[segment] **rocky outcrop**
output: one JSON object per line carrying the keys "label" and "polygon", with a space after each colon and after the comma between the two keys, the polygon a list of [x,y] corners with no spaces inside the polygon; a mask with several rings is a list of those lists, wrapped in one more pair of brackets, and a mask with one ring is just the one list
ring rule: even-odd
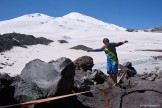
{"label": "rocky outcrop", "polygon": [[84,56],[77,58],[74,62],[75,67],[76,65],[76,69],[83,69],[84,71],[91,70],[92,70],[93,65],[94,66],[93,60],[94,59],[89,56]]}
{"label": "rocky outcrop", "polygon": [[[151,82],[148,80],[142,80],[141,77],[143,75],[136,75],[133,77],[128,78],[130,79],[123,78],[126,80],[117,86],[113,86],[109,83],[111,82],[112,83],[109,79],[111,78],[107,77],[108,78],[107,83],[105,83],[98,85],[90,85],[90,90],[96,90],[90,95],[80,95],[78,96],[78,100],[82,102],[83,104],[92,108],[95,108],[93,107],[100,108],[104,108],[110,106],[110,108],[134,108],[147,107],[151,107],[148,105],[154,105],[158,108],[161,108],[162,98],[162,84],[161,86],[162,80],[158,79],[160,80],[151,81]],[[97,107],[95,106],[99,106]]]}
{"label": "rocky outcrop", "polygon": [[14,83],[10,86],[13,86],[15,88],[14,97],[14,98],[18,103],[25,102],[33,100],[41,99],[42,98],[46,96],[44,95],[43,94],[39,87],[34,83],[29,83],[20,78],[20,80],[19,78],[16,82],[15,80]]}
{"label": "rocky outcrop", "polygon": [[125,90],[117,87],[113,87],[113,88],[109,90],[109,94],[110,94],[108,98],[110,105],[113,108],[138,108],[151,107],[151,105],[158,107],[156,108],[161,108],[162,98],[162,88],[161,81],[155,81],[151,82],[147,80],[144,80],[140,79],[140,75],[138,75],[130,79],[130,83],[131,81],[133,85],[134,83],[134,86],[130,86],[129,88],[125,89]]}
{"label": "rocky outcrop", "polygon": [[105,83],[107,80],[108,76],[107,76],[101,71],[97,69],[93,69],[95,70],[90,71],[76,70],[76,74],[74,78],[75,78],[74,89],[74,91],[78,92],[79,91],[85,91],[90,90],[90,86],[92,85],[96,85]]}
{"label": "rocky outcrop", "polygon": [[[91,92],[76,96],[66,98],[55,101],[29,106],[28,108],[68,108],[104,108],[110,106],[110,108],[130,108],[151,107],[149,105],[156,105],[157,108],[161,108],[162,98],[162,75],[160,71],[156,76],[156,79],[151,81],[149,80],[145,80],[141,79],[142,75],[137,74],[132,76],[128,78],[125,76],[118,86],[113,86],[114,83],[109,76],[106,75],[101,71],[97,69],[92,70],[93,65],[87,70],[77,69],[72,61],[66,58],[61,58],[55,61],[53,60],[48,63],[42,61],[38,59],[32,61],[27,63],[20,76],[13,78],[7,75],[0,75],[0,101],[0,106],[5,105],[28,101],[32,100],[45,98],[54,96],[63,95],[71,92],[75,93],[77,92],[91,90]],[[126,69],[130,71],[132,66],[130,62],[128,62],[123,65],[119,66],[121,70],[125,71]],[[153,75],[157,72],[150,74]]]}
{"label": "rocky outcrop", "polygon": [[[18,102],[24,102],[49,97],[63,95],[70,93],[71,93],[73,87],[75,71],[75,67],[73,63],[70,59],[66,58],[61,58],[51,63],[46,63],[38,59],[31,61],[28,63],[27,63],[25,67],[22,71],[20,75],[20,79],[14,82],[12,85],[15,89],[14,97],[17,101]],[[34,106],[32,107],[36,107],[38,106]]]}
{"label": "rocky outcrop", "polygon": [[152,32],[162,33],[162,27],[157,27],[150,30]]}
{"label": "rocky outcrop", "polygon": [[13,97],[14,93],[14,89],[10,86],[13,80],[12,79],[8,74],[0,74],[0,106],[9,105],[10,104],[14,104],[15,103],[15,99]]}
{"label": "rocky outcrop", "polygon": [[82,45],[79,45],[75,46],[69,49],[81,50],[86,51],[92,49],[92,48]]}
{"label": "rocky outcrop", "polygon": [[69,43],[65,40],[58,40],[58,42],[63,44],[64,43]]}
{"label": "rocky outcrop", "polygon": [[126,77],[128,78],[131,77],[134,77],[137,73],[134,67],[133,67],[131,62],[126,62],[122,65],[127,68],[126,76],[127,75]]}
{"label": "rocky outcrop", "polygon": [[141,79],[146,80],[153,81],[161,79],[161,76],[162,72],[157,73],[159,72],[151,72],[149,73],[143,73],[141,77]]}
{"label": "rocky outcrop", "polygon": [[9,34],[4,34],[0,36],[0,52],[7,51],[5,50],[10,50],[13,46],[17,46],[25,48],[27,48],[26,45],[33,45],[42,44],[47,45],[52,42],[54,41],[45,38],[43,37],[37,38],[33,37],[35,36],[22,34],[16,33],[7,33]]}
{"label": "rocky outcrop", "polygon": [[162,27],[155,27],[155,28],[141,29],[128,29],[125,31],[130,32],[136,32],[140,31],[147,32],[160,33],[162,33]]}
{"label": "rocky outcrop", "polygon": [[[152,58],[154,58],[156,60],[162,60],[162,56],[152,56]],[[162,52],[162,51],[161,50],[161,52]]]}

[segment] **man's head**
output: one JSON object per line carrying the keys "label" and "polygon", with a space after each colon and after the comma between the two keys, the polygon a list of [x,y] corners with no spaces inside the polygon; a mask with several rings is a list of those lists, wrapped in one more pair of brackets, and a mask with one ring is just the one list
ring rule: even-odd
{"label": "man's head", "polygon": [[104,38],[103,41],[104,44],[107,45],[109,44],[109,39],[108,38]]}

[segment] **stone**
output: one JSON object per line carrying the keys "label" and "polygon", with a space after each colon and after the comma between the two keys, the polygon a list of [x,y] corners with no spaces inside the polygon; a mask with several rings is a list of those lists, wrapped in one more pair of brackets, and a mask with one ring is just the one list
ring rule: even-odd
{"label": "stone", "polygon": [[92,49],[92,48],[82,45],[79,45],[75,46],[69,49],[81,50],[86,51]]}
{"label": "stone", "polygon": [[134,75],[138,74],[137,73],[134,67],[132,67],[132,63],[130,62],[126,62],[122,65],[128,69],[126,69],[127,73],[126,71],[126,76],[127,78],[134,77]]}
{"label": "stone", "polygon": [[5,52],[3,51],[9,50],[14,46],[20,46],[18,47],[28,48],[24,45],[33,45],[42,44],[47,45],[52,42],[54,41],[41,37],[40,38],[36,38],[32,35],[28,35],[17,33],[6,33],[8,34],[4,34],[0,36],[0,52]]}
{"label": "stone", "polygon": [[12,78],[7,74],[0,74],[0,106],[10,105],[11,104],[15,104],[16,102],[13,97],[14,91],[15,90],[11,87],[10,86],[12,82]]}
{"label": "stone", "polygon": [[94,81],[95,82],[97,83],[95,84],[102,84],[106,81],[108,77],[100,70],[96,69],[95,68],[92,72],[91,76],[90,74],[90,79]]}
{"label": "stone", "polygon": [[29,101],[43,98],[44,97],[45,97],[41,91],[35,83],[32,83],[28,82],[28,83],[21,79],[18,79],[20,80],[14,82],[12,85],[15,89],[14,95],[15,101],[16,99],[18,103],[26,102]]}
{"label": "stone", "polygon": [[92,70],[93,65],[94,66],[93,60],[94,59],[89,56],[84,56],[77,58],[74,62],[75,67],[76,65],[76,69],[83,69],[84,71],[91,70]]}
{"label": "stone", "polygon": [[65,40],[58,40],[59,43],[69,43]]}
{"label": "stone", "polygon": [[[15,91],[14,98],[15,98],[17,102],[24,102],[32,100],[40,99],[48,97],[58,96],[68,94],[72,91],[74,83],[75,67],[73,63],[70,59],[66,58],[61,58],[51,63],[47,63],[42,61],[38,59],[33,60],[26,64],[25,68],[22,71],[20,75],[20,79],[14,82],[12,85],[15,89]],[[34,108],[37,106],[33,106]]]}

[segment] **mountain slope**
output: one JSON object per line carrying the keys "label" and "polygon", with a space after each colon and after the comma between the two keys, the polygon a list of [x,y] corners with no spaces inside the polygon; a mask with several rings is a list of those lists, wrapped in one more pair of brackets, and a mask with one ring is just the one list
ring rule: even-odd
{"label": "mountain slope", "polygon": [[97,19],[93,18],[89,16],[86,16],[82,14],[74,12],[68,14],[62,17],[67,18],[73,19],[79,21],[88,23],[100,26],[110,30],[123,31],[127,29],[120,27],[113,24],[106,23]]}
{"label": "mountain slope", "polygon": [[23,33],[39,36],[45,35],[50,37],[57,38],[64,35],[70,34],[74,34],[82,32],[87,32],[106,31],[125,31],[126,29],[115,25],[106,23],[96,19],[79,13],[73,12],[61,17],[53,17],[38,13],[21,16],[10,20],[2,21],[0,23],[0,32],[1,34],[14,32]]}

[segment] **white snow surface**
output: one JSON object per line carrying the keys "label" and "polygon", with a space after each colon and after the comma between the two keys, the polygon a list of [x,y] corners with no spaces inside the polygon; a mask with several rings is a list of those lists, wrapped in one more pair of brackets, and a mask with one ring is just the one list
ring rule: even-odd
{"label": "white snow surface", "polygon": [[[54,42],[48,45],[38,45],[28,46],[28,48],[15,47],[9,51],[3,52],[0,56],[0,63],[4,63],[8,65],[0,65],[4,69],[0,69],[0,73],[8,73],[12,76],[15,75],[20,74],[22,70],[25,66],[25,64],[34,59],[40,59],[48,63],[51,60],[55,60],[61,57],[65,57],[69,58],[73,61],[79,57],[86,55],[93,57],[95,65],[94,68],[98,68],[102,70],[106,73],[106,57],[104,52],[86,52],[86,51],[70,49],[72,47],[78,45],[84,45],[93,48],[99,48],[103,46],[102,39],[106,37],[112,42],[118,42],[128,40],[129,42],[121,46],[117,47],[118,57],[121,64],[127,61],[132,62],[138,73],[142,73],[146,71],[149,72],[154,71],[157,66],[162,70],[162,65],[161,61],[156,61],[150,58],[153,56],[158,56],[162,54],[160,52],[138,51],[136,50],[149,49],[161,49],[162,43],[162,33],[134,32],[126,32],[124,28],[111,24],[109,24],[91,17],[79,13],[73,12],[62,17],[52,17],[42,14],[38,13],[26,15],[16,18],[10,20],[2,21],[0,23],[0,34],[16,32],[19,33],[35,35],[33,36],[37,37],[41,36],[50,39],[54,40]],[[60,39],[68,40],[69,43],[65,44],[61,44],[56,41]]]}

